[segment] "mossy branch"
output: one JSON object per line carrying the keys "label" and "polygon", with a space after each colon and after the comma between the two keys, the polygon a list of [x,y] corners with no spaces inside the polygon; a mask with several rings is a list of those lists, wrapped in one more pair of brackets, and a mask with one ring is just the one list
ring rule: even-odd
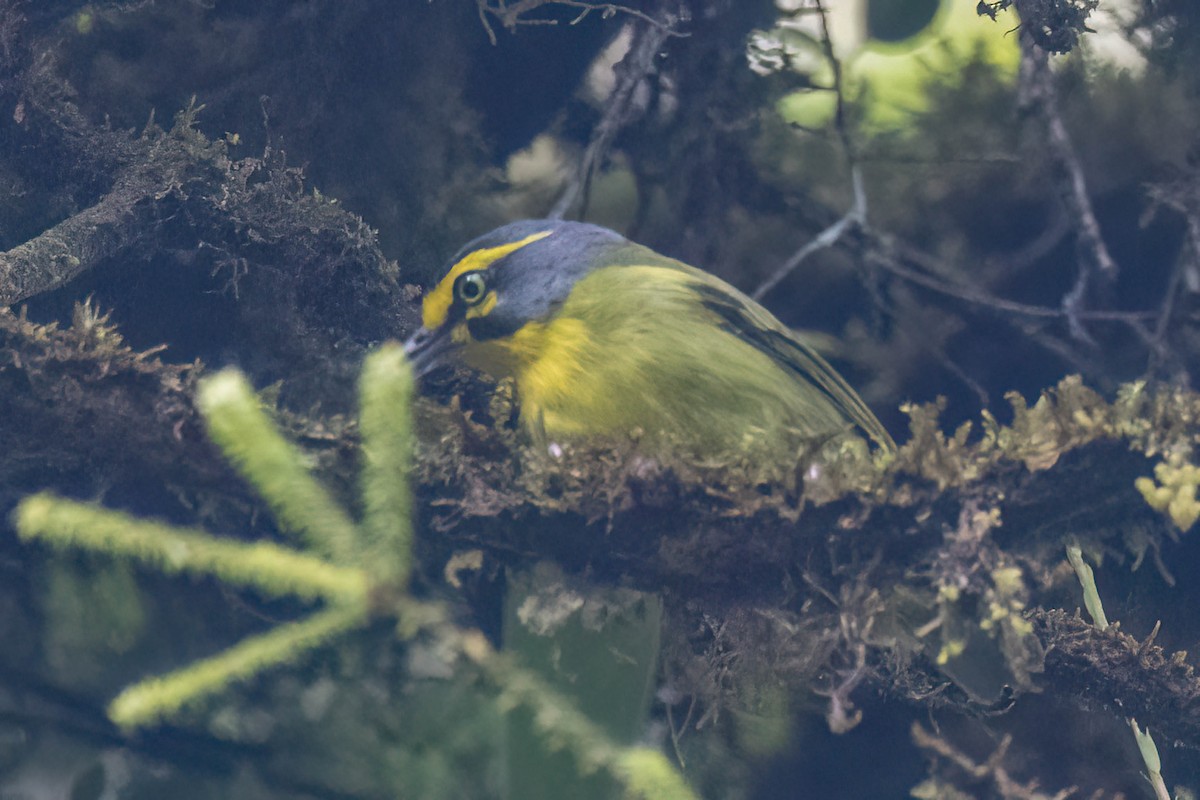
{"label": "mossy branch", "polygon": [[303,620],[279,625],[268,632],[248,639],[213,657],[195,662],[182,669],[163,676],[144,680],[124,690],[108,707],[109,716],[120,728],[129,729],[157,724],[175,716],[184,708],[225,690],[231,683],[250,679],[270,668],[293,661],[309,651],[328,643],[337,636],[364,623],[367,618],[366,606],[360,604],[335,606]]}
{"label": "mossy branch", "polygon": [[[1083,559],[1081,547],[1073,544],[1067,546],[1067,557],[1083,588],[1085,605],[1093,620],[1093,624],[1097,630],[1106,631],[1109,627],[1092,569]],[[1134,717],[1129,717],[1127,721],[1134,735],[1147,770],[1146,775],[1155,792],[1156,800],[1170,800],[1170,796],[1161,773],[1161,762],[1157,748],[1148,728],[1144,732],[1138,725]],[[1148,642],[1152,640],[1158,629],[1157,625]]]}
{"label": "mossy branch", "polygon": [[183,529],[43,493],[22,500],[14,515],[17,532],[24,539],[39,539],[59,549],[75,548],[135,560],[169,574],[212,575],[231,585],[251,587],[273,597],[292,596],[350,606],[365,607],[368,588],[367,576],[360,570],[340,566],[267,542],[246,543],[218,538],[200,530]]}
{"label": "mossy branch", "polygon": [[204,381],[198,391],[197,402],[206,422],[210,436],[226,456],[265,499],[283,529],[301,536],[307,546],[338,564],[349,565],[356,563],[358,535],[354,523],[308,470],[304,454],[284,438],[265,413],[244,376],[236,370],[227,369]]}

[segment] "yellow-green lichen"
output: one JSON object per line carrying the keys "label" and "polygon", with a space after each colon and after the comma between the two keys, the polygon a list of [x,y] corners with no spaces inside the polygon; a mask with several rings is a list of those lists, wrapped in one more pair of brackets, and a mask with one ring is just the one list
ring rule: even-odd
{"label": "yellow-green lichen", "polygon": [[1200,468],[1189,462],[1180,453],[1171,453],[1166,460],[1155,466],[1153,479],[1144,476],[1135,479],[1135,486],[1149,505],[1157,511],[1166,513],[1178,529],[1183,532],[1188,531],[1200,517],[1200,503],[1197,499],[1197,488],[1200,484]]}
{"label": "yellow-green lichen", "polygon": [[935,663],[939,666],[944,666],[948,664],[951,659],[959,657],[965,652],[968,642],[964,639],[953,638],[943,639],[942,645],[935,658]]}
{"label": "yellow-green lichen", "polygon": [[986,594],[986,612],[980,621],[980,626],[986,633],[999,628],[1002,632],[1020,637],[1031,635],[1032,625],[1020,615],[1026,610],[1024,575],[1020,567],[1004,566],[991,571],[992,587]]}

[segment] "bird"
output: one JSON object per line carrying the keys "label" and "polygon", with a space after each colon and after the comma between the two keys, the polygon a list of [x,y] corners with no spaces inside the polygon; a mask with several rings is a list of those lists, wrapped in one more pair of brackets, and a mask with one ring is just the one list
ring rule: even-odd
{"label": "bird", "polygon": [[[814,351],[761,305],[718,277],[633,242],[616,232],[591,223],[546,219],[511,222],[470,241],[451,257],[422,302],[422,324],[404,346],[417,377],[460,362],[498,379],[515,381],[520,423],[533,440],[563,442],[640,435],[638,441],[682,447],[706,457],[737,452],[786,455],[809,442],[826,442],[842,437],[868,438],[883,452],[895,449],[890,435],[848,383]],[[618,742],[633,743],[645,725],[657,668],[664,600],[659,593],[601,586],[559,575],[554,565],[508,568],[502,644],[564,694]],[[575,766],[544,752],[528,720],[516,716],[508,727],[509,796],[532,800],[564,796],[562,786],[572,785],[571,797],[612,798],[621,793],[604,778],[580,785]],[[561,606],[565,592],[605,611],[603,626],[568,619],[553,636],[531,631],[520,609]],[[786,722],[786,706],[776,703],[776,715]]]}
{"label": "bird", "polygon": [[850,385],[819,355],[765,308],[720,278],[634,242],[608,228],[584,222],[537,219],[508,223],[467,243],[449,261],[422,303],[422,325],[407,341],[404,348],[418,377],[458,361],[498,379],[514,379],[521,425],[538,441],[590,440],[631,434],[687,447],[703,455],[755,448],[777,448],[847,436],[865,437],[886,453],[896,447],[890,435]]}

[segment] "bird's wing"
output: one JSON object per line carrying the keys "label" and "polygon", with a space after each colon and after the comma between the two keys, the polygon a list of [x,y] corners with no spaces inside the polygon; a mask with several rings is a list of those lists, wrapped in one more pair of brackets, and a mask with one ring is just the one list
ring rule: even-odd
{"label": "bird's wing", "polygon": [[893,451],[896,446],[891,436],[850,385],[814,350],[802,342],[785,326],[766,309],[731,285],[709,273],[660,254],[641,245],[627,244],[606,254],[604,263],[613,266],[643,266],[664,267],[686,274],[703,307],[718,317],[723,327],[792,372],[796,379],[812,386],[852,425],[858,428],[884,450]]}
{"label": "bird's wing", "polygon": [[759,304],[714,276],[690,267],[687,271],[696,279],[695,289],[704,307],[719,317],[725,328],[790,370],[797,378],[811,385],[850,422],[885,450],[895,450],[894,440],[850,385],[814,350],[802,342],[786,327]]}

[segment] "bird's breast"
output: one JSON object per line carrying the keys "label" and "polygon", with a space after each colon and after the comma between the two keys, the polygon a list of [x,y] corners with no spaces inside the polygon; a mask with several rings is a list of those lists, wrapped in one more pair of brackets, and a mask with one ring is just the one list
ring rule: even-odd
{"label": "bird's breast", "polygon": [[531,322],[519,329],[505,344],[511,359],[523,410],[536,412],[547,405],[555,403],[577,391],[591,358],[589,351],[597,346],[585,320],[569,317],[558,317],[545,322]]}

